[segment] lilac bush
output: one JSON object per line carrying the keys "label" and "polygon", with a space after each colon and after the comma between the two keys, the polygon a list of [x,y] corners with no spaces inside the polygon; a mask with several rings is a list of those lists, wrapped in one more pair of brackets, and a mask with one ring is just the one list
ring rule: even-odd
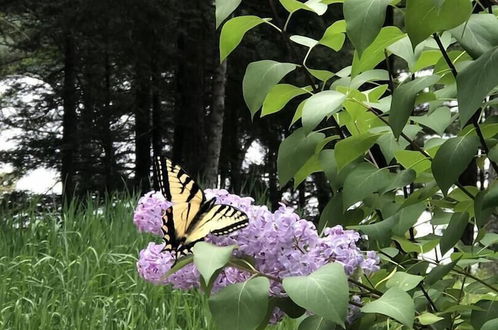
{"label": "lilac bush", "polygon": [[[206,241],[219,246],[235,245],[239,247],[233,252],[237,256],[248,256],[253,258],[258,271],[273,278],[283,279],[284,277],[307,275],[329,262],[340,262],[349,276],[359,269],[368,274],[378,269],[379,257],[373,252],[362,252],[356,245],[361,236],[353,230],[346,230],[339,226],[325,229],[320,237],[314,224],[301,218],[290,208],[282,204],[278,210],[272,212],[265,206],[254,205],[252,198],[229,194],[226,190],[208,189],[204,191],[207,198],[215,197],[217,203],[232,205],[247,213],[250,224],[245,228],[225,236],[208,235]],[[190,264],[166,278],[162,278],[174,263],[174,254],[167,252],[161,252],[164,244],[149,243],[146,249],[142,250],[137,265],[138,272],[142,278],[156,284],[171,285],[176,288],[183,289],[198,288],[200,275],[194,264]],[[160,193],[150,192],[141,198],[134,217],[134,221],[139,230],[160,235],[161,212],[171,205]],[[248,272],[228,266],[219,275],[213,287],[214,292],[228,285],[247,280],[251,276]],[[286,295],[280,282],[271,280],[270,295],[282,297]],[[277,322],[284,313],[276,311],[271,320]]]}

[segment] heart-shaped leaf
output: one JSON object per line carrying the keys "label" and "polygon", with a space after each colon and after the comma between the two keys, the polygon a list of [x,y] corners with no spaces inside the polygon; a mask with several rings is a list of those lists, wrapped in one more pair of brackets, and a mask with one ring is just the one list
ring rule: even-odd
{"label": "heart-shaped leaf", "polygon": [[235,246],[217,246],[204,242],[199,242],[195,244],[192,250],[193,253],[194,263],[204,279],[205,283],[209,283],[213,274],[218,270],[224,267],[229,261]]}
{"label": "heart-shaped leaf", "polygon": [[466,135],[449,139],[441,145],[434,158],[432,164],[432,171],[437,183],[445,195],[450,187],[457,181],[460,175],[467,167],[475,155],[479,146],[479,141],[477,137],[472,135]]}
{"label": "heart-shaped leaf", "polygon": [[326,117],[331,115],[340,110],[342,104],[346,98],[346,95],[336,91],[329,90],[320,92],[308,98],[304,104],[302,115],[302,122],[306,133],[310,132]]}
{"label": "heart-shaped leaf", "polygon": [[459,106],[460,121],[462,128],[481,106],[483,99],[487,96],[490,91],[498,85],[498,75],[495,73],[498,66],[498,47],[494,47],[467,66],[457,75],[457,98]]}
{"label": "heart-shaped leaf", "polygon": [[305,135],[304,129],[300,128],[287,137],[280,145],[277,158],[277,169],[280,183],[283,187],[308,161],[315,153],[317,145],[325,138],[324,134],[314,132],[308,135]]}
{"label": "heart-shaped leaf", "polygon": [[240,43],[242,39],[246,32],[258,25],[262,23],[266,22],[266,20],[256,16],[239,16],[231,19],[224,24],[221,32],[219,49],[220,47],[220,62],[222,62]]}
{"label": "heart-shaped leaf", "polygon": [[391,288],[395,287],[400,289],[404,291],[408,291],[414,288],[423,280],[423,276],[414,275],[404,272],[396,272],[386,283],[386,287]]}
{"label": "heart-shaped leaf", "polygon": [[415,306],[412,298],[405,292],[398,288],[393,287],[387,291],[378,299],[364,305],[361,309],[362,312],[367,313],[379,313],[390,317],[400,322],[410,328],[413,326],[415,315]]}
{"label": "heart-shaped leaf", "polygon": [[451,34],[459,43],[473,58],[477,58],[494,47],[498,46],[498,18],[493,14],[472,14],[469,20],[457,27],[451,30]]}
{"label": "heart-shaped leaf", "polygon": [[443,235],[440,241],[440,248],[443,255],[451,249],[461,238],[463,234],[468,223],[469,218],[468,213],[455,213],[452,217],[447,227],[443,233]]}
{"label": "heart-shaped leaf", "polygon": [[222,22],[235,11],[236,8],[240,5],[241,1],[242,0],[216,0],[215,2],[216,10],[215,14],[216,18],[216,30]]}
{"label": "heart-shaped leaf", "polygon": [[251,113],[252,117],[261,107],[268,93],[274,85],[275,85],[285,76],[296,68],[296,65],[291,63],[281,63],[271,60],[263,60],[261,61],[253,62],[248,65],[243,80],[243,94],[245,102]]}
{"label": "heart-shaped leaf", "polygon": [[287,84],[278,84],[273,86],[269,92],[264,100],[262,110],[261,117],[277,112],[284,108],[287,103],[292,99],[297,96],[308,93],[306,89],[297,87],[293,85]]}
{"label": "heart-shaped leaf", "polygon": [[387,6],[390,4],[391,0],[349,0],[344,3],[343,8],[344,15],[347,26],[347,34],[358,53],[361,56],[363,52],[375,39],[383,26],[385,19]]}
{"label": "heart-shaped leaf", "polygon": [[307,276],[286,277],[283,282],[283,287],[291,299],[300,306],[325,319],[333,322],[344,327],[347,312],[349,293],[347,278],[342,265],[335,263],[331,263],[323,266],[316,271]]}
{"label": "heart-shaped leaf", "polygon": [[257,277],[244,282],[231,285],[224,288],[214,295],[209,298],[209,306],[215,322],[219,329],[252,330],[256,329],[264,320],[267,313],[269,284],[269,279],[262,277]]}

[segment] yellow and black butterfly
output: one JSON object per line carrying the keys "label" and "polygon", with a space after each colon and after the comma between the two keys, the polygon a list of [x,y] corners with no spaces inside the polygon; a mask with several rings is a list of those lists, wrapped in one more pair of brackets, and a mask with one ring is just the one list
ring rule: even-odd
{"label": "yellow and black butterfly", "polygon": [[248,217],[245,213],[230,205],[215,204],[215,197],[207,202],[204,192],[184,170],[170,160],[158,155],[154,163],[154,170],[160,190],[164,197],[174,204],[164,212],[162,229],[166,243],[163,251],[174,251],[177,257],[191,253],[191,249],[195,243],[202,240],[210,233],[216,235],[224,235],[247,226],[248,222]]}

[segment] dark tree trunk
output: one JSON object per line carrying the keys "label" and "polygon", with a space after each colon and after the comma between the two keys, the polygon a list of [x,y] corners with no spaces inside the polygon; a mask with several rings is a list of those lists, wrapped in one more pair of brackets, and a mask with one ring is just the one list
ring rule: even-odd
{"label": "dark tree trunk", "polygon": [[225,106],[225,89],[227,65],[225,61],[217,67],[213,81],[213,94],[212,98],[213,102],[211,111],[208,122],[209,128],[209,141],[207,147],[207,153],[205,165],[204,176],[207,185],[216,186],[217,182],[220,155],[223,131],[223,125]]}
{"label": "dark tree trunk", "polygon": [[[158,156],[163,154],[163,144],[162,142],[164,126],[163,127],[162,108],[161,81],[160,72],[158,71],[157,58],[157,54],[155,54],[152,59],[151,67],[152,71],[152,141],[153,157]],[[159,184],[156,177],[154,175],[153,180],[154,190],[159,190]]]}
{"label": "dark tree trunk", "polygon": [[269,197],[272,209],[274,210],[278,208],[281,200],[282,194],[282,190],[279,189],[277,173],[277,163],[278,149],[280,141],[277,136],[272,130],[271,125],[268,125],[267,140],[268,151],[267,156],[267,170],[269,177]]}
{"label": "dark tree trunk", "polygon": [[315,183],[317,191],[318,209],[320,213],[321,213],[327,204],[331,197],[331,190],[326,178],[323,172],[322,172],[311,174]]}
{"label": "dark tree trunk", "polygon": [[148,191],[150,187],[149,179],[150,175],[151,157],[150,158],[151,136],[151,128],[150,121],[151,117],[150,110],[150,91],[151,89],[150,76],[147,69],[137,64],[136,70],[135,89],[135,157],[135,182],[137,189],[142,192]]}
{"label": "dark tree trunk", "polygon": [[107,191],[112,191],[115,187],[114,162],[114,152],[111,128],[111,83],[111,65],[108,51],[106,48],[104,57],[105,75],[104,104],[101,117],[102,143],[104,151],[104,167],[105,185]]}
{"label": "dark tree trunk", "polygon": [[64,47],[65,56],[64,61],[64,85],[62,93],[64,114],[63,115],[62,164],[61,173],[63,185],[63,200],[69,203],[73,198],[75,190],[75,153],[77,146],[77,116],[76,111],[77,101],[75,61],[76,53],[74,41],[70,31],[65,34]]}
{"label": "dark tree trunk", "polygon": [[207,145],[204,122],[205,118],[204,94],[205,90],[206,54],[210,54],[209,47],[213,47],[209,41],[210,32],[207,28],[209,21],[206,17],[213,9],[210,3],[202,0],[196,0],[196,4],[187,3],[181,4],[178,37],[178,65],[176,78],[177,84],[177,98],[175,106],[175,125],[173,155],[174,160],[181,163],[193,177],[200,176],[205,159]]}

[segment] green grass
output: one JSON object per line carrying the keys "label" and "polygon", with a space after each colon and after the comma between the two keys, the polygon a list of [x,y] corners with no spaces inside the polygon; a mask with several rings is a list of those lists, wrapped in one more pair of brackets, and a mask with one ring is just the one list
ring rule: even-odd
{"label": "green grass", "polygon": [[[88,199],[84,207],[72,207],[64,212],[63,221],[57,212],[35,213],[33,206],[19,212],[0,210],[0,329],[215,329],[204,296],[196,291],[186,292],[147,283],[138,277],[135,266],[139,250],[145,247],[150,240],[161,241],[156,237],[138,233],[131,220],[135,202],[134,198],[124,197],[101,203]],[[276,329],[292,329],[296,327],[291,320],[284,320]],[[30,224],[19,227],[21,220]]]}

